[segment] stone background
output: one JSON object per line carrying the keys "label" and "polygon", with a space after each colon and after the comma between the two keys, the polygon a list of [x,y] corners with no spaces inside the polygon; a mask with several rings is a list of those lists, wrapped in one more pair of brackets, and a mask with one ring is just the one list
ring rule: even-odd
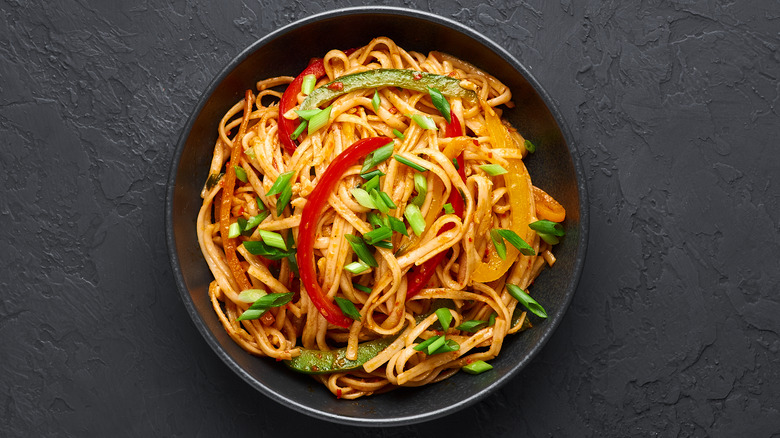
{"label": "stone background", "polygon": [[0,319],[0,436],[281,436],[277,421],[290,421],[301,434],[323,437],[524,436],[716,436],[780,436],[780,186],[780,116],[780,4],[775,0],[708,1],[386,0],[380,4],[424,9],[466,24],[502,45],[527,66],[557,102],[577,144],[588,180],[591,220],[589,251],[580,285],[564,321],[540,355],[518,377],[488,399],[454,415],[418,425],[377,430],[329,424],[284,408],[247,386],[222,363],[196,331],[178,296],[167,255],[163,216],[165,185],[173,151],[182,127],[202,91],[225,64],[251,42],[294,20],[339,7],[371,4],[363,1],[112,1],[4,2],[0,2]]}

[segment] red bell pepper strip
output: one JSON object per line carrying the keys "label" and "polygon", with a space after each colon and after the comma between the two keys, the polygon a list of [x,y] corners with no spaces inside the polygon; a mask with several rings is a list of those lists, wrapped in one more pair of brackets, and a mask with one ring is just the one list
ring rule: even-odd
{"label": "red bell pepper strip", "polygon": [[[443,250],[424,263],[412,269],[407,277],[408,281],[406,299],[408,300],[415,296],[428,282],[434,274],[437,266],[441,263],[447,253]],[[450,192],[448,199],[456,215],[462,216],[464,211],[464,203],[459,191],[454,188]],[[451,122],[447,124],[445,131],[445,136],[450,137],[458,137],[464,135],[459,121],[456,115],[452,112],[451,117]],[[458,172],[462,180],[465,182],[464,156],[462,152],[457,158],[458,168]],[[440,229],[439,235],[455,226],[451,224],[446,224]]]}
{"label": "red bell pepper strip", "polygon": [[297,258],[301,280],[310,299],[327,321],[333,324],[346,328],[350,326],[353,320],[343,314],[341,310],[333,301],[326,298],[317,278],[314,254],[314,244],[317,224],[325,209],[328,204],[328,199],[347,170],[375,150],[393,141],[389,138],[381,137],[373,137],[359,140],[346,149],[332,161],[309,196],[302,212],[298,236]]}
{"label": "red bell pepper strip", "polygon": [[307,68],[302,71],[289,85],[282,96],[279,105],[279,123],[278,130],[280,141],[287,152],[293,154],[296,148],[296,144],[291,138],[292,133],[294,132],[300,122],[299,120],[291,120],[283,117],[284,114],[297,105],[297,95],[301,92],[303,80],[305,76],[312,74],[318,79],[325,75],[324,65],[322,59],[314,59]]}

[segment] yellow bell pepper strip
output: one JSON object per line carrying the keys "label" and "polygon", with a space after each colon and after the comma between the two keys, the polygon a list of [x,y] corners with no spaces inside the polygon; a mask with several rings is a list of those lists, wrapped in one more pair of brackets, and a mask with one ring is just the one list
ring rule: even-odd
{"label": "yellow bell pepper strip", "polygon": [[536,213],[538,218],[560,223],[565,219],[566,212],[562,205],[555,200],[554,198],[538,187],[534,186],[533,189],[533,196],[536,208]]}
{"label": "yellow bell pepper strip", "polygon": [[[511,229],[526,241],[530,240],[532,231],[528,227],[531,217],[532,187],[529,174],[521,160],[512,159],[508,160],[507,173],[503,175],[508,194],[511,211]],[[496,252],[491,252],[487,261],[479,263],[472,274],[472,281],[486,283],[496,280],[506,273],[515,261],[518,255],[518,250],[511,245],[507,250],[506,259],[501,259]],[[493,143],[493,148],[507,148],[514,147],[514,143],[511,139],[507,130],[496,113],[486,102],[482,101],[481,105],[485,111],[487,129]]]}

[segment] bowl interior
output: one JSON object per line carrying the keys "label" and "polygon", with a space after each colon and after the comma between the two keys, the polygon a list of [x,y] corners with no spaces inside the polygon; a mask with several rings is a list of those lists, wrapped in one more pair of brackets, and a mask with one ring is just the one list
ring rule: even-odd
{"label": "bowl interior", "polygon": [[[567,142],[565,129],[549,100],[524,68],[506,52],[480,35],[452,21],[424,13],[390,8],[341,10],[319,15],[288,26],[257,42],[237,57],[212,83],[183,131],[172,166],[166,207],[168,240],[173,269],[184,303],[198,328],[215,351],[234,371],[264,394],[297,410],[319,418],[343,423],[376,426],[418,422],[451,413],[477,401],[522,369],[541,348],[559,322],[574,292],[583,261],[587,228],[584,185],[573,145]],[[323,56],[329,49],[358,47],[367,44],[374,36],[389,36],[407,50],[426,53],[431,50],[447,52],[471,63],[496,76],[512,89],[516,107],[503,113],[523,135],[537,143],[537,152],[525,160],[535,185],[543,187],[567,209],[567,235],[555,250],[558,260],[554,269],[545,270],[533,286],[534,296],[548,310],[549,318],[537,324],[534,329],[506,339],[501,354],[492,363],[494,371],[475,376],[461,373],[443,382],[419,388],[405,388],[353,401],[338,400],[309,377],[294,373],[272,360],[248,355],[228,337],[211,308],[207,292],[212,277],[198,247],[194,222],[200,205],[199,193],[206,178],[216,135],[216,127],[223,114],[259,79],[279,75],[295,75],[303,69],[311,57]]]}

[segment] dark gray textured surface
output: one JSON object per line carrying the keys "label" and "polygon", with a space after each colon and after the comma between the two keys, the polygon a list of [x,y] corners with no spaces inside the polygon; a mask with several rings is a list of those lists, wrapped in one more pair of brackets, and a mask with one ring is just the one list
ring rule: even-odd
{"label": "dark gray textured surface", "polygon": [[0,158],[3,189],[0,199],[0,436],[278,435],[277,423],[286,419],[298,431],[316,428],[324,436],[430,436],[435,433],[489,436],[766,436],[780,435],[780,216],[779,197],[780,4],[775,1],[709,2],[618,2],[584,1],[477,2],[452,1],[386,2],[382,4],[416,7],[450,17],[488,35],[524,62],[559,103],[583,157],[591,204],[591,237],[585,271],[570,311],[542,354],[516,379],[489,399],[456,415],[412,427],[369,430],[333,425],[299,415],[250,389],[217,358],[193,327],[175,289],[164,244],[163,200],[173,145],[199,94],[227,61],[258,37],[297,18],[357,2],[290,3],[254,2],[63,2],[45,7],[14,0],[0,3]]}

